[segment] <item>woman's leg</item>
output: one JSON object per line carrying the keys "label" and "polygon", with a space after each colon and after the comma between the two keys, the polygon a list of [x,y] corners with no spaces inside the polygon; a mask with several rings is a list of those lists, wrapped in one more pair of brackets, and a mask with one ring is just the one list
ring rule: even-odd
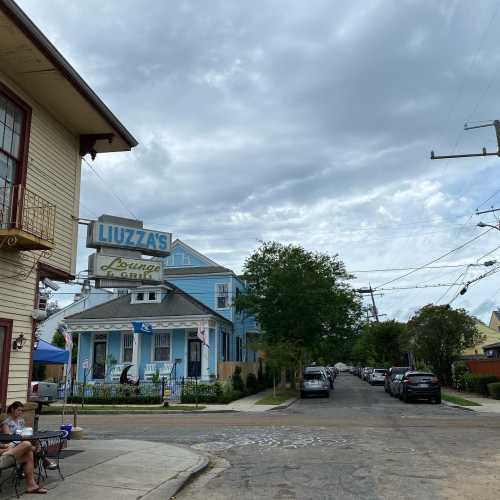
{"label": "woman's leg", "polygon": [[19,463],[23,465],[27,487],[27,490],[30,491],[38,490],[39,486],[36,482],[34,478],[34,460],[33,451],[34,447],[30,443],[26,442],[22,442],[15,447],[12,452],[16,458],[17,463]]}

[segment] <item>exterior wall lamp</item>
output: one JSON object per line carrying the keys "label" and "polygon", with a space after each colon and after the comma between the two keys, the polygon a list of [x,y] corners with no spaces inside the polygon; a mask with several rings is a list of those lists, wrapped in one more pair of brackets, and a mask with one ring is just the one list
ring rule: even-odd
{"label": "exterior wall lamp", "polygon": [[21,333],[18,337],[13,340],[12,347],[13,350],[16,351],[22,350],[23,346],[24,347],[26,340],[23,334]]}

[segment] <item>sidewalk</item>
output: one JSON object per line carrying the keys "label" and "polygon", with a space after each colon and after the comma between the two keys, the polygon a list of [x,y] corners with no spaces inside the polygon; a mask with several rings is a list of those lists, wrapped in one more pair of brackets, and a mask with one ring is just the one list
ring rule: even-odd
{"label": "sidewalk", "polygon": [[[61,460],[61,469],[65,477],[64,481],[59,480],[57,472],[49,471],[49,480],[42,484],[49,489],[48,498],[79,500],[86,500],[90,498],[113,500],[129,500],[141,498],[141,500],[165,500],[174,495],[190,477],[206,467],[208,462],[205,457],[185,448],[165,444],[131,440],[70,440]],[[0,498],[15,498],[14,491],[8,492],[5,486]]]}
{"label": "sidewalk", "polygon": [[479,404],[482,406],[462,406],[447,402],[443,400],[443,403],[461,408],[465,408],[479,413],[495,413],[500,414],[500,400],[496,400],[491,398],[484,397],[476,394],[457,391],[453,389],[449,388],[443,388],[442,390],[443,394],[447,394],[465,399]]}

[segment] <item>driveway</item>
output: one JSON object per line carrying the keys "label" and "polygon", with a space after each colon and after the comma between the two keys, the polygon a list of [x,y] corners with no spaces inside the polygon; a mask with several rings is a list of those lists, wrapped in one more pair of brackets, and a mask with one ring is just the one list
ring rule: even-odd
{"label": "driveway", "polygon": [[[102,439],[115,438],[131,438],[180,444],[207,453],[211,459],[211,468],[177,495],[179,499],[329,498],[344,499],[436,499],[446,498],[497,499],[500,487],[500,416],[479,414],[446,406],[423,403],[405,404],[386,395],[382,386],[372,387],[347,373],[336,380],[336,387],[329,399],[316,397],[299,401],[287,409],[258,414],[153,415],[131,416],[118,415],[100,416],[92,415],[80,416],[80,422],[90,437]],[[42,422],[54,425],[59,419],[47,416]]]}

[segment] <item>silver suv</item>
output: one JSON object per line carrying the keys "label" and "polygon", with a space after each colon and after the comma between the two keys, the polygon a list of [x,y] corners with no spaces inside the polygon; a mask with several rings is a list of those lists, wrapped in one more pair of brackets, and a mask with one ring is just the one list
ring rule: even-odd
{"label": "silver suv", "polygon": [[307,367],[304,371],[301,383],[301,398],[303,398],[307,395],[312,394],[322,394],[329,398],[330,390],[330,382],[327,377],[324,370],[320,367]]}

